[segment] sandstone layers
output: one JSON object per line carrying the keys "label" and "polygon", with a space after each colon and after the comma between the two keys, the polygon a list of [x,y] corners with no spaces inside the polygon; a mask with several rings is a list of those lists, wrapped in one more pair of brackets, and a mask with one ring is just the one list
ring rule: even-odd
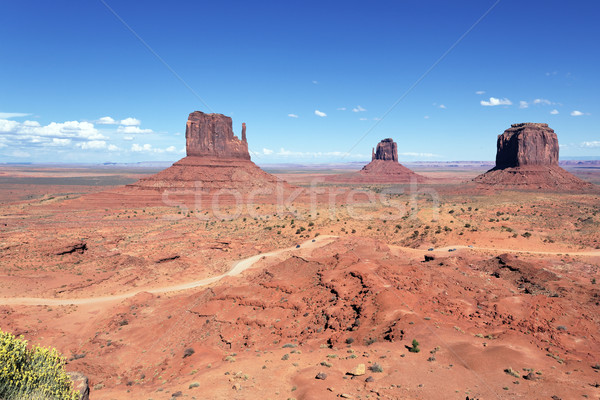
{"label": "sandstone layers", "polygon": [[398,151],[397,144],[390,137],[382,140],[372,152],[372,161],[356,173],[334,175],[325,179],[330,182],[347,183],[410,183],[415,182],[420,183],[424,182],[428,179],[415,173],[398,162]]}
{"label": "sandstone layers", "polygon": [[513,125],[502,134],[498,136],[497,145],[496,166],[487,172],[475,178],[475,182],[483,184],[509,188],[564,189],[570,190],[587,187],[591,184],[581,180],[558,166],[559,152],[559,146],[556,133],[544,123],[521,123]]}
{"label": "sandstone layers", "polygon": [[213,193],[220,190],[233,191],[237,193],[245,193],[256,190],[266,189],[267,194],[273,193],[278,183],[284,187],[290,187],[285,183],[274,176],[265,172],[252,162],[248,150],[245,122],[242,126],[242,137],[241,141],[233,132],[231,118],[221,114],[207,114],[199,111],[195,111],[189,115],[186,127],[186,150],[187,156],[175,163],[170,167],[154,175],[143,179],[128,187],[138,189],[151,189],[155,190],[176,189],[187,189],[200,190]]}

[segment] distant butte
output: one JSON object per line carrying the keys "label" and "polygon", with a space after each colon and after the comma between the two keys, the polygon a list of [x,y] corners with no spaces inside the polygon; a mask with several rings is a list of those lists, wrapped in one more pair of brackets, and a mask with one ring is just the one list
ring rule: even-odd
{"label": "distant butte", "polygon": [[570,190],[588,187],[592,185],[576,177],[558,166],[559,152],[559,146],[556,133],[546,123],[520,123],[514,124],[502,134],[498,136],[497,143],[496,166],[487,172],[475,178],[473,182],[500,187],[555,189],[563,189]]}
{"label": "distant butte", "polygon": [[333,175],[326,178],[326,181],[342,183],[410,183],[414,182],[421,183],[427,181],[427,178],[412,171],[398,162],[398,150],[397,143],[390,138],[387,138],[380,141],[372,151],[372,161],[357,172],[347,174]]}
{"label": "distant butte", "polygon": [[246,135],[246,123],[242,124],[242,137],[241,141],[233,132],[231,118],[221,114],[207,114],[196,110],[189,115],[186,127],[186,157],[176,162],[170,167],[154,175],[142,179],[128,187],[132,189],[150,189],[154,190],[173,189],[201,189],[206,192],[215,192],[221,190],[234,190],[239,193],[244,193],[259,189],[269,189],[271,193],[278,183],[288,188],[288,184],[265,172],[252,162],[250,157]]}

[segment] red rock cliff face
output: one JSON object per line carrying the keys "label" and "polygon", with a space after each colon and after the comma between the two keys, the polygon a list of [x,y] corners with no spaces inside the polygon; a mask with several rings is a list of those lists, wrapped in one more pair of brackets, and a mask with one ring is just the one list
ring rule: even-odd
{"label": "red rock cliff face", "polygon": [[193,156],[223,158],[232,158],[250,160],[250,156],[248,150],[248,145],[245,139],[245,125],[243,128],[243,140],[238,139],[233,133],[231,117],[220,114],[206,114],[199,111],[195,111],[189,115],[186,128],[186,148],[187,156]]}
{"label": "red rock cliff face", "polygon": [[498,136],[497,144],[496,169],[500,169],[530,165],[558,165],[559,149],[558,141],[556,133],[544,123],[521,123],[514,124],[502,134]]}
{"label": "red rock cliff face", "polygon": [[397,143],[390,138],[386,138],[381,141],[377,146],[376,150],[373,154],[372,159],[373,160],[396,161],[397,163],[398,159]]}

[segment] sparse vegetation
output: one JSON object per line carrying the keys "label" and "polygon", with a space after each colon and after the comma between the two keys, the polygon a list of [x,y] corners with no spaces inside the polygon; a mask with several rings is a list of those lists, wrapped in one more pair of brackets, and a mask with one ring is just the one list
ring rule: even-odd
{"label": "sparse vegetation", "polygon": [[40,399],[74,400],[79,398],[79,392],[72,390],[72,383],[64,368],[65,360],[55,349],[35,346],[28,349],[27,341],[0,330],[0,398],[7,400]]}
{"label": "sparse vegetation", "polygon": [[409,349],[410,352],[415,353],[420,353],[419,342],[415,339],[412,340],[412,345]]}
{"label": "sparse vegetation", "polygon": [[369,370],[376,373],[380,373],[383,372],[383,368],[380,364],[376,363],[375,363],[370,366],[369,365]]}

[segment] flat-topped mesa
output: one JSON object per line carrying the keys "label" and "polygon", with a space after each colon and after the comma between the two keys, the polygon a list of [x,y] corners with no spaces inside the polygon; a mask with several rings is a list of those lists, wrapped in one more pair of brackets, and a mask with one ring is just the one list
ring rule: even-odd
{"label": "flat-topped mesa", "polygon": [[497,144],[496,169],[501,169],[531,165],[558,165],[559,151],[558,139],[556,133],[544,123],[520,123],[514,124],[502,134],[498,136]]}
{"label": "flat-topped mesa", "polygon": [[556,133],[544,123],[521,123],[513,125],[502,134],[498,136],[497,143],[496,166],[485,173],[480,175],[473,179],[477,183],[503,188],[546,189],[572,191],[591,187],[591,184],[578,178],[565,170],[558,165],[559,147]]}
{"label": "flat-topped mesa", "polygon": [[393,161],[398,162],[398,156],[397,143],[390,138],[387,138],[380,141],[377,145],[376,150],[373,150],[372,155],[372,161],[375,160]]}
{"label": "flat-topped mesa", "polygon": [[250,160],[246,138],[245,122],[242,126],[242,140],[234,135],[232,127],[232,119],[226,115],[216,113],[208,114],[198,111],[189,114],[186,129],[186,150],[187,156],[210,157],[225,159],[232,158]]}

